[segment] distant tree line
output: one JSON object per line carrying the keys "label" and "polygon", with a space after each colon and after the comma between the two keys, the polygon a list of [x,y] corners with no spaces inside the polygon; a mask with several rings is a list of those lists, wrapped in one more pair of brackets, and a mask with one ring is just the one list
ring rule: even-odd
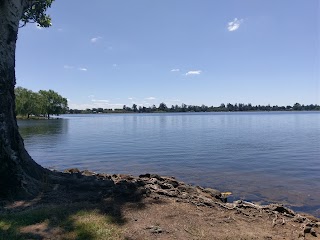
{"label": "distant tree line", "polygon": [[52,90],[41,90],[38,92],[34,92],[25,88],[19,87],[15,88],[16,104],[16,115],[17,115],[29,118],[31,116],[44,117],[49,119],[51,115],[57,115],[62,114],[67,112],[68,108],[68,104],[67,99],[63,97],[56,92]]}
{"label": "distant tree line", "polygon": [[158,107],[154,105],[150,107],[140,106],[138,107],[135,103],[130,107],[124,105],[122,109],[111,109],[95,108],[83,110],[73,109],[69,109],[68,113],[73,114],[101,113],[144,113],[167,112],[230,112],[253,111],[320,111],[320,106],[315,104],[307,105],[296,103],[292,106],[283,106],[273,105],[275,106],[267,105],[256,105],[239,103],[231,104],[232,103],[225,104],[223,103],[218,107],[202,105],[201,106],[181,104],[182,105],[173,105],[169,107],[164,103],[160,103]]}

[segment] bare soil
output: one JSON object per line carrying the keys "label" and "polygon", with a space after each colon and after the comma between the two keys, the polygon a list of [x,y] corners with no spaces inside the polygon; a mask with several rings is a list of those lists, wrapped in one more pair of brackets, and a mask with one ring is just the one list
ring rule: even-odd
{"label": "bare soil", "polygon": [[[172,177],[165,177],[153,174],[147,174],[136,177],[128,175],[118,175],[98,174],[88,171],[80,171],[76,169],[71,169],[65,172],[70,179],[79,179],[79,184],[75,184],[76,180],[69,184],[56,184],[48,187],[36,198],[2,202],[0,214],[14,214],[32,209],[54,206],[71,209],[75,207],[76,211],[83,209],[92,209],[112,218],[111,224],[116,231],[109,237],[96,237],[92,235],[82,238],[77,235],[70,233],[70,229],[61,224],[64,218],[55,219],[54,214],[47,219],[36,223],[25,224],[17,229],[17,239],[125,239],[129,240],[148,239],[278,239],[320,239],[320,220],[307,214],[299,214],[278,204],[267,205],[263,206],[244,201],[226,202],[229,193],[222,193],[214,189],[204,188],[197,186],[192,186],[178,181]],[[0,218],[0,237],[5,236],[10,227],[1,227],[1,216]]]}

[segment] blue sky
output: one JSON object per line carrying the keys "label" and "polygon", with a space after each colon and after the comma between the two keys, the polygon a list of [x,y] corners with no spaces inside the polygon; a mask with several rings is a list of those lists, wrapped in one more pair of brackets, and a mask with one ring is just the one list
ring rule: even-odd
{"label": "blue sky", "polygon": [[70,108],[82,109],[95,107],[114,108],[135,104],[147,106],[164,102],[169,106],[181,103],[199,105],[203,104],[217,106],[221,103],[239,103],[291,105],[297,102],[304,104],[320,104],[320,33],[319,0],[225,0],[221,1],[203,0],[94,0],[90,1],[76,0],[61,1],[56,0],[48,12],[52,18],[52,27],[47,29],[39,29],[34,23],[20,29],[17,47],[16,65],[17,85],[36,91],[52,89],[68,99]]}

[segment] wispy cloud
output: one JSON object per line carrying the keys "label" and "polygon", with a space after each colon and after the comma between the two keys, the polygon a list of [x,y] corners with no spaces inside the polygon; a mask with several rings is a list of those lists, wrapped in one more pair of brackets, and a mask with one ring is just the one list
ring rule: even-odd
{"label": "wispy cloud", "polygon": [[91,43],[97,43],[98,41],[102,39],[102,37],[98,36],[99,37],[95,37],[90,39]]}
{"label": "wispy cloud", "polygon": [[[68,65],[64,65],[63,68],[68,70],[73,69],[74,69],[76,68],[74,66]],[[88,69],[84,67],[78,67],[77,69],[76,67],[77,70],[82,71],[88,71]]]}
{"label": "wispy cloud", "polygon": [[92,99],[91,101],[95,103],[109,103],[110,101],[109,100],[99,99]]}
{"label": "wispy cloud", "polygon": [[179,99],[169,99],[168,102],[181,102],[181,100]]}
{"label": "wispy cloud", "polygon": [[157,98],[153,97],[149,97],[144,99],[148,100],[155,100]]}
{"label": "wispy cloud", "polygon": [[68,65],[64,65],[63,68],[66,69],[73,69],[75,67]]}
{"label": "wispy cloud", "polygon": [[134,98],[132,97],[127,98],[130,100],[134,100]]}
{"label": "wispy cloud", "polygon": [[189,71],[184,75],[188,76],[195,75],[199,75],[203,72],[200,70],[191,70],[193,71]]}
{"label": "wispy cloud", "polygon": [[230,32],[238,30],[240,26],[243,22],[243,19],[239,19],[235,18],[233,21],[229,22],[227,28],[229,32],[230,30]]}
{"label": "wispy cloud", "polygon": [[171,72],[179,72],[181,70],[179,69],[172,69]]}

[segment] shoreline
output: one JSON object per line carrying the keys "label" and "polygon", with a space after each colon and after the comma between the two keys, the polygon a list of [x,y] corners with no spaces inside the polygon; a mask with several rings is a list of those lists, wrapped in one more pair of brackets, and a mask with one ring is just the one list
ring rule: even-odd
{"label": "shoreline", "polygon": [[[114,236],[110,239],[174,239],[229,239],[229,237],[240,237],[244,239],[318,239],[320,235],[320,219],[308,214],[296,212],[280,204],[261,205],[239,200],[228,203],[227,199],[230,193],[188,184],[179,181],[174,177],[168,177],[149,173],[136,176],[125,174],[115,174],[97,173],[87,170],[81,171],[76,168],[64,170],[64,173],[53,171],[73,181],[67,184],[55,184],[51,187],[47,186],[41,197],[29,200],[22,200],[9,203],[0,208],[0,239],[1,237],[1,213],[9,218],[39,209],[46,212],[47,208],[63,209],[67,212],[76,207],[77,210],[93,208],[104,214],[110,215],[115,214],[116,218],[121,218],[121,225],[116,222],[114,227],[122,233],[120,238]],[[61,236],[69,233],[68,228],[53,224]],[[55,218],[59,218],[59,214],[51,214],[44,222],[51,223]],[[112,211],[101,212],[101,208],[112,208]],[[32,227],[28,234],[36,234]]]}
{"label": "shoreline", "polygon": [[[204,187],[199,185],[192,184],[181,181],[174,176],[165,176],[157,174],[146,173],[135,176],[131,174],[114,174],[100,173],[88,170],[82,170],[82,171],[77,168],[70,168],[63,171],[63,173],[67,173],[81,178],[81,176],[94,177],[98,179],[108,179],[112,181],[116,184],[124,180],[130,182],[146,182],[146,184],[143,183],[141,186],[147,187],[150,191],[162,195],[170,197],[181,197],[181,192],[178,186],[183,186],[182,189],[183,193],[187,189],[192,189],[191,193],[200,194],[204,193],[209,194],[214,198],[224,203],[228,204],[232,204],[236,202],[243,202],[250,203],[254,205],[259,206],[280,205],[289,210],[293,212],[309,215],[315,218],[320,218],[309,213],[302,211],[295,211],[291,208],[294,208],[281,203],[275,202],[269,202],[265,204],[255,203],[249,200],[245,200],[239,199],[232,197],[233,193],[228,191],[222,191],[208,187]],[[232,202],[228,201],[229,197],[233,199]],[[61,171],[53,170],[52,171],[60,172]],[[151,181],[147,180],[151,178]],[[194,189],[198,189],[195,191],[194,193]]]}
{"label": "shoreline", "polygon": [[177,113],[181,114],[196,113],[256,113],[273,113],[277,112],[282,113],[288,113],[293,112],[291,113],[304,112],[320,112],[320,110],[273,110],[267,111],[259,110],[261,111],[256,110],[258,111],[207,111],[205,112],[201,111],[195,112],[197,111],[176,112],[166,111],[144,112],[123,112],[119,111],[107,112],[102,112],[92,113],[94,112],[86,113],[70,113],[60,114],[63,115],[98,115],[103,114],[101,115],[110,114],[164,114]]}

